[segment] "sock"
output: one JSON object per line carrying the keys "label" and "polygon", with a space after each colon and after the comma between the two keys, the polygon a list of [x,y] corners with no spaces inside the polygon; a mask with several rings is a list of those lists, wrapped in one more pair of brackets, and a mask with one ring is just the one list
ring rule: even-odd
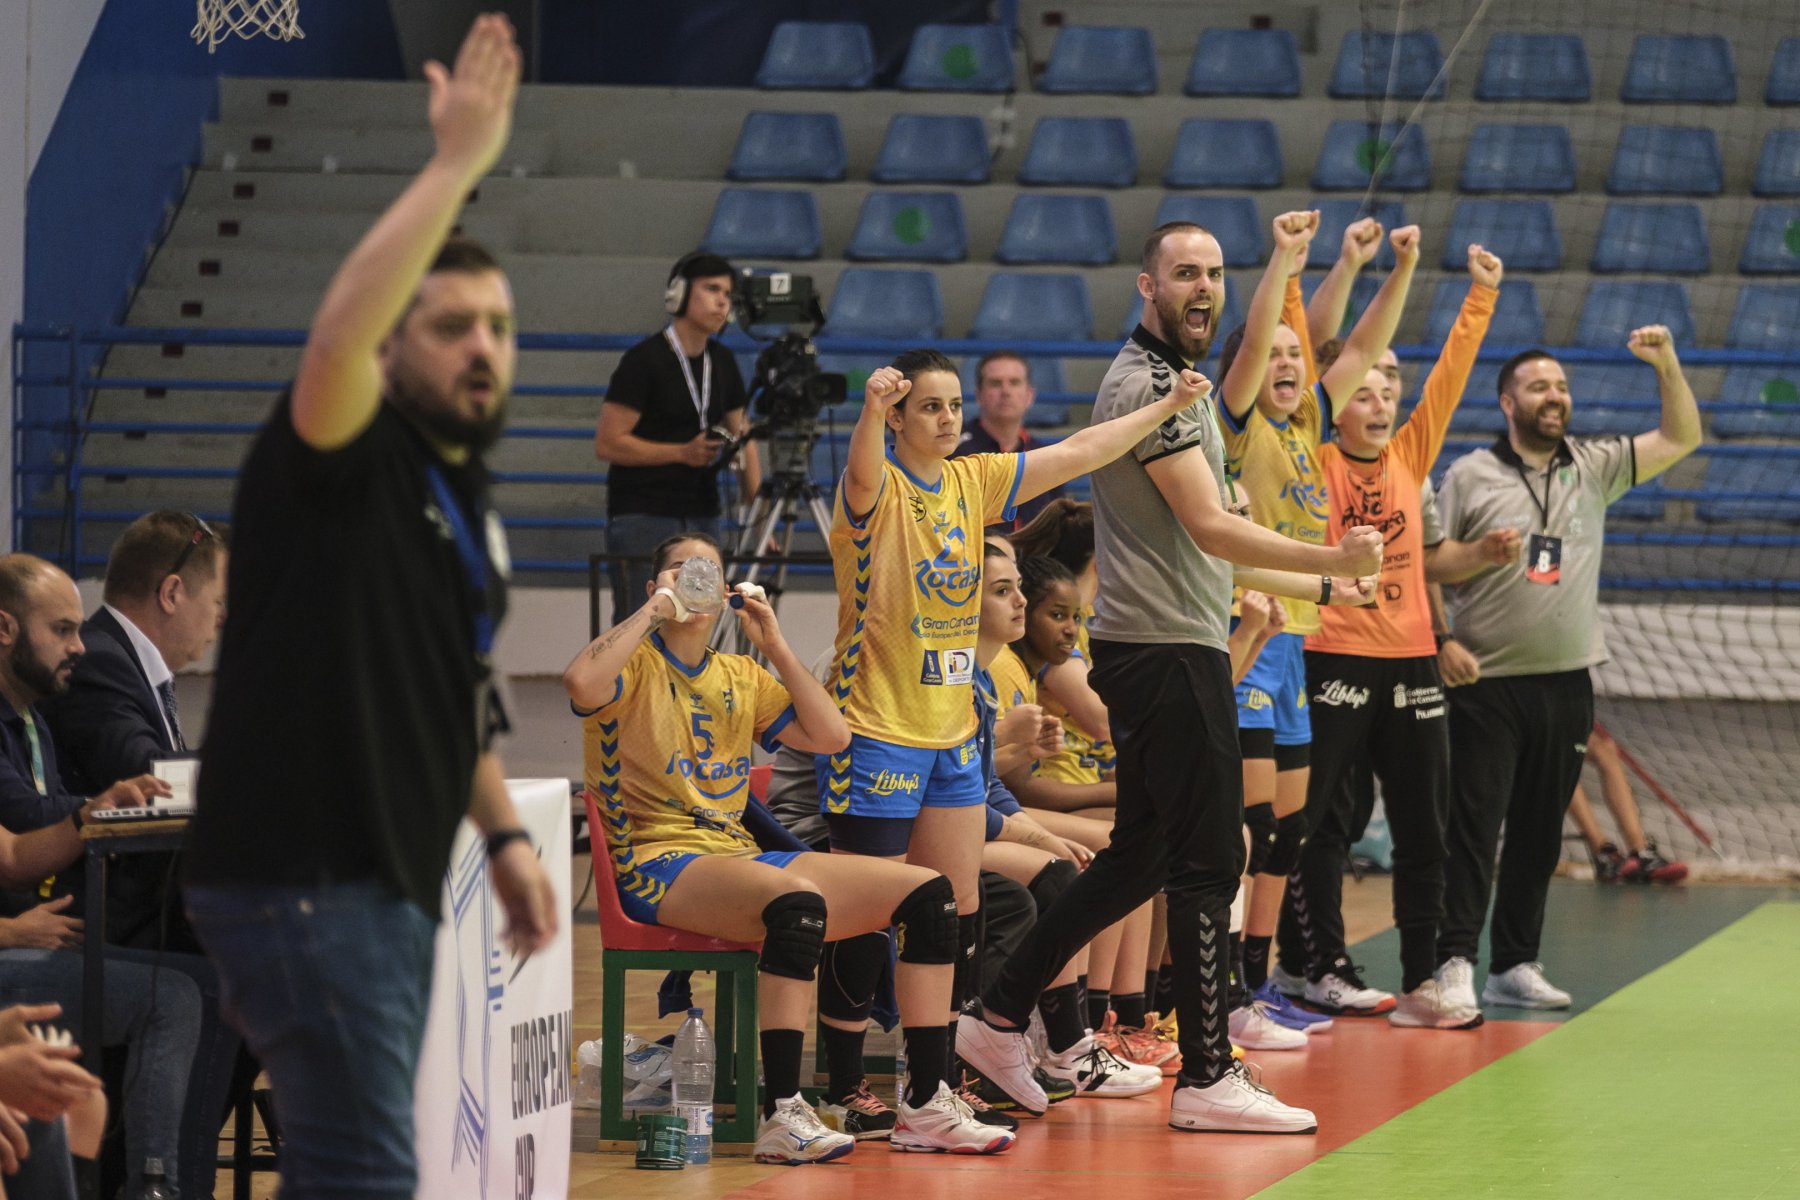
{"label": "sock", "polygon": [[1112,1008],[1117,1018],[1119,1026],[1127,1028],[1141,1028],[1145,1025],[1146,1009],[1146,995],[1141,993],[1114,993],[1112,997]]}
{"label": "sock", "polygon": [[1039,998],[1039,1008],[1044,1024],[1047,1043],[1053,1052],[1060,1053],[1072,1047],[1084,1037],[1083,1008],[1078,996],[1078,983],[1047,989]]}
{"label": "sock", "polygon": [[848,1031],[821,1022],[820,1035],[826,1058],[829,1078],[825,1099],[830,1102],[840,1104],[857,1090],[865,1076],[863,1059],[865,1030]]}
{"label": "sock", "polygon": [[908,1060],[908,1075],[905,1102],[909,1107],[918,1108],[929,1102],[944,1079],[948,1055],[948,1026],[939,1025],[926,1027],[904,1027],[903,1032]]}
{"label": "sock", "polygon": [[1085,1008],[1088,1028],[1099,1029],[1104,1023],[1106,1014],[1110,1008],[1111,995],[1109,991],[1089,989]]}
{"label": "sock", "polygon": [[1154,1010],[1166,1018],[1174,1009],[1174,976],[1172,964],[1163,964],[1156,970],[1156,981],[1154,987]]}
{"label": "sock", "polygon": [[947,1024],[947,1068],[946,1081],[950,1083],[953,1090],[960,1086],[964,1077],[965,1065],[956,1052],[958,1023],[958,1018],[953,1016]]}
{"label": "sock", "polygon": [[1260,988],[1268,981],[1272,936],[1245,935],[1244,942],[1244,974],[1246,987],[1253,992]]}
{"label": "sock", "polygon": [[1234,1010],[1248,1005],[1249,1000],[1248,992],[1244,984],[1244,942],[1240,931],[1232,931],[1229,935],[1231,957],[1227,984],[1228,1008]]}
{"label": "sock", "polygon": [[763,1110],[765,1118],[773,1115],[777,1101],[799,1094],[801,1065],[803,1055],[804,1035],[802,1030],[768,1029],[760,1032],[761,1063],[765,1084],[765,1095]]}
{"label": "sock", "polygon": [[1145,974],[1145,985],[1144,989],[1147,1007],[1154,1009],[1154,1003],[1159,975],[1158,971],[1153,968],[1147,970]]}

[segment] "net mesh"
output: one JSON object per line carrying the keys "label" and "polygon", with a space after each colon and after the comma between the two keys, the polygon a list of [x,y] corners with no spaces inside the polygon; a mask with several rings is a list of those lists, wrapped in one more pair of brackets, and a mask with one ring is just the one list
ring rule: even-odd
{"label": "net mesh", "polygon": [[305,37],[298,23],[298,0],[196,0],[197,20],[190,34],[197,43],[205,44],[210,53],[215,53],[222,42],[233,35],[246,39],[263,34],[281,42]]}

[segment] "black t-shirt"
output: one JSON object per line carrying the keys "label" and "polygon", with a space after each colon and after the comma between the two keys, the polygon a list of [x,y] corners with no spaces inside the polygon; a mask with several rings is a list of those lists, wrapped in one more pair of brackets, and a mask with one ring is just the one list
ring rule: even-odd
{"label": "black t-shirt", "polygon": [[[228,579],[230,597],[186,860],[187,880],[196,885],[304,885],[375,880],[435,915],[452,842],[469,803],[476,757],[503,721],[476,638],[483,611],[497,630],[505,611],[508,563],[503,530],[489,503],[483,464],[446,465],[413,426],[386,402],[362,435],[341,449],[324,453],[307,445],[292,427],[290,399],[282,398],[244,463],[235,507]],[[440,495],[460,509],[461,523],[446,515]]]}
{"label": "black t-shirt", "polygon": [[[629,348],[611,376],[605,401],[636,410],[640,416],[633,432],[638,438],[661,443],[685,443],[721,422],[727,413],[745,408],[746,390],[734,358],[717,340],[709,340],[702,355],[687,360],[695,390],[690,392],[674,348],[662,331]],[[637,514],[682,517],[712,517],[720,514],[716,470],[672,464],[645,467],[614,465],[608,471],[608,515]],[[712,379],[704,424],[700,421],[693,395],[703,390],[704,361],[712,363]]]}

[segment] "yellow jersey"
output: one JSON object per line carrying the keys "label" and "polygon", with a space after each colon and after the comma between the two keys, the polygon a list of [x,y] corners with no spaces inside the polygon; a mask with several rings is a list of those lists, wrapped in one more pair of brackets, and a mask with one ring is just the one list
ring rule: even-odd
{"label": "yellow jersey", "polygon": [[889,452],[874,507],[867,515],[850,514],[840,482],[829,541],[840,600],[832,693],[853,733],[901,746],[936,749],[959,746],[975,734],[977,719],[971,691],[979,620],[984,528],[1012,518],[1025,463],[1023,454],[976,454],[944,460],[939,481],[929,486],[911,475]]}
{"label": "yellow jersey", "polygon": [[[1063,748],[1056,754],[1038,760],[1034,767],[1034,773],[1046,778],[1074,784],[1098,783],[1102,781],[1102,756],[1110,753],[1109,743],[1096,741],[1078,725],[1068,711],[1042,683],[1047,666],[1039,666],[1033,675],[1045,715],[1059,719],[1063,727]],[[1079,632],[1076,655],[1083,655],[1082,636]]]}
{"label": "yellow jersey", "polygon": [[1036,683],[1026,666],[1009,645],[1001,649],[988,668],[995,690],[996,716],[1001,717],[1018,704],[1037,704]]}

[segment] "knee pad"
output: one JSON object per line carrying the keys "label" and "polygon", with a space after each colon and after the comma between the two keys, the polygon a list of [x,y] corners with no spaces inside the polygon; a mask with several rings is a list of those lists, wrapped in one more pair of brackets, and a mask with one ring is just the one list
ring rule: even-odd
{"label": "knee pad", "polygon": [[957,917],[958,946],[953,975],[951,1006],[953,1011],[960,1011],[967,994],[969,980],[976,976],[975,969],[984,922],[982,912]]}
{"label": "knee pad", "polygon": [[762,911],[765,934],[758,965],[761,973],[812,982],[825,944],[826,906],[823,896],[812,892],[793,892],[776,897]]}
{"label": "knee pad", "polygon": [[1040,919],[1075,880],[1079,873],[1072,861],[1059,858],[1048,863],[1028,885],[1028,890],[1036,905]]}
{"label": "knee pad", "polygon": [[1271,875],[1288,876],[1297,867],[1305,838],[1304,811],[1297,811],[1279,818],[1275,823],[1275,834],[1263,872]]}
{"label": "knee pad", "polygon": [[850,1023],[867,1020],[889,951],[889,940],[886,932],[874,932],[826,944],[822,956],[817,1006],[822,1016]]}
{"label": "knee pad", "polygon": [[1274,813],[1272,803],[1263,803],[1245,807],[1245,824],[1249,832],[1248,870],[1251,874],[1260,874],[1266,870],[1277,837],[1278,823]]}
{"label": "knee pad", "polygon": [[893,915],[898,959],[903,962],[924,965],[950,965],[956,962],[960,937],[958,915],[953,886],[946,877],[939,875],[916,888],[900,902]]}

